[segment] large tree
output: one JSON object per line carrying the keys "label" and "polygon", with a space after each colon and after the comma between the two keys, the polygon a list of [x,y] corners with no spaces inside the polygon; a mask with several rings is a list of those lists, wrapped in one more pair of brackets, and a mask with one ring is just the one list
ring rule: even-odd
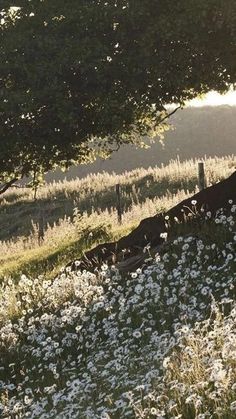
{"label": "large tree", "polygon": [[123,142],[135,142],[140,137],[157,133],[167,114],[166,106],[171,103],[183,107],[185,101],[214,89],[222,93],[236,82],[236,4],[233,0],[60,0],[1,0],[0,51],[0,174],[1,192],[21,178],[31,175],[36,182],[38,175],[59,166],[66,167],[73,163],[84,163],[99,153],[113,150]]}

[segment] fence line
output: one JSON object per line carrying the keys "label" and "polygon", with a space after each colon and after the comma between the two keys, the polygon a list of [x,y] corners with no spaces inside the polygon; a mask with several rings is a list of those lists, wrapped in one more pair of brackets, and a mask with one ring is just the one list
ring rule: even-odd
{"label": "fence line", "polygon": [[206,186],[206,179],[205,175],[204,162],[199,162],[198,165],[198,179],[199,189],[200,191],[206,188],[207,184]]}
{"label": "fence line", "polygon": [[121,201],[120,184],[116,184],[116,188],[117,202],[117,209],[118,223],[121,224],[122,224],[122,212]]}

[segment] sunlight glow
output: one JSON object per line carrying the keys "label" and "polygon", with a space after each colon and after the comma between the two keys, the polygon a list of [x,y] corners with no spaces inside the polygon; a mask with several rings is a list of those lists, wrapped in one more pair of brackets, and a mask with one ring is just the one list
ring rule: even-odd
{"label": "sunlight glow", "polygon": [[232,106],[236,106],[236,91],[230,90],[229,92],[223,95],[220,94],[214,91],[207,93],[204,98],[200,99],[194,99],[185,104],[189,107],[213,106],[227,105]]}

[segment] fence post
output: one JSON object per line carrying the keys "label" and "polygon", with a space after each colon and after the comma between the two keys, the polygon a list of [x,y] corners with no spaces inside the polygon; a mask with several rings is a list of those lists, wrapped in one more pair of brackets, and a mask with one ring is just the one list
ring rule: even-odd
{"label": "fence post", "polygon": [[204,189],[205,189],[206,185],[205,171],[204,168],[204,162],[199,162],[198,165],[198,177],[199,189],[200,191]]}
{"label": "fence post", "polygon": [[122,222],[122,214],[121,203],[120,188],[120,184],[116,184],[116,188],[117,202],[117,207],[118,223],[121,224]]}
{"label": "fence post", "polygon": [[44,209],[40,206],[39,205],[39,210],[38,227],[38,244],[41,245],[44,240],[44,236],[45,218]]}

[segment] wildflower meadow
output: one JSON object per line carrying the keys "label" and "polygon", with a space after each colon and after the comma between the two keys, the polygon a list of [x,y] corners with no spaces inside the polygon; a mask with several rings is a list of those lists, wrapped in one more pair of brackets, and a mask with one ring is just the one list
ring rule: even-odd
{"label": "wildflower meadow", "polygon": [[69,268],[63,269],[53,281],[42,276],[32,279],[22,275],[17,282],[7,278],[1,283],[0,326],[0,389],[1,393],[0,414],[2,418],[38,418],[42,419],[87,418],[169,418],[174,419],[235,418],[236,412],[236,321],[235,293],[236,265],[236,206],[233,202],[230,215],[220,211],[213,220],[210,214],[206,214],[206,221],[211,224],[212,234],[210,238],[192,234],[177,237],[170,242],[163,252],[151,258],[147,250],[145,266],[130,274],[121,274],[114,266],[108,267],[105,263],[97,273],[81,271],[77,261],[75,272]]}

